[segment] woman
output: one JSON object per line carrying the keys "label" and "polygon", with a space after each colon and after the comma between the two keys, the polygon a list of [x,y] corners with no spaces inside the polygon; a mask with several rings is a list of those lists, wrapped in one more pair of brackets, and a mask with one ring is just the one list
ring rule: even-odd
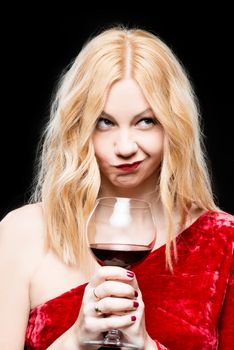
{"label": "woman", "polygon": [[[114,328],[121,329],[124,337],[141,349],[229,349],[234,346],[233,303],[233,249],[234,221],[231,215],[220,211],[215,205],[202,149],[196,100],[190,83],[183,68],[169,48],[156,36],[144,30],[115,27],[102,32],[87,43],[62,78],[51,111],[51,117],[45,132],[34,202],[9,213],[1,222],[1,330],[0,349],[17,350],[22,349],[25,341],[29,349],[85,349],[84,340],[102,337],[102,333]],[[97,198],[106,196],[135,197],[151,202],[157,226],[158,237],[153,251],[145,261],[128,273],[121,267],[100,267],[90,254],[85,233],[85,224]],[[129,170],[123,171],[124,165]]]}

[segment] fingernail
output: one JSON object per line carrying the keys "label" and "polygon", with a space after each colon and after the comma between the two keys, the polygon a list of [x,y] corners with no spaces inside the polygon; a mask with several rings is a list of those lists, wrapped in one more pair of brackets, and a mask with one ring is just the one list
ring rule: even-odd
{"label": "fingernail", "polygon": [[127,271],[127,277],[133,278],[134,276],[134,272],[131,271]]}
{"label": "fingernail", "polygon": [[134,316],[131,316],[131,321],[136,321],[136,316],[132,315]]}
{"label": "fingernail", "polygon": [[139,305],[140,304],[136,301],[133,301],[133,305],[136,309]]}
{"label": "fingernail", "polygon": [[135,289],[134,296],[137,297],[138,295],[138,293]]}

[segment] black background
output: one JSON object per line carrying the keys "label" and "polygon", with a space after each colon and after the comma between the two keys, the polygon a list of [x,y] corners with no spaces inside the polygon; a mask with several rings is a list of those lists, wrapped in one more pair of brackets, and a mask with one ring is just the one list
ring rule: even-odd
{"label": "black background", "polygon": [[2,103],[1,114],[1,210],[1,217],[11,210],[27,202],[32,180],[35,154],[42,127],[47,117],[52,93],[61,72],[77,54],[88,37],[109,25],[121,23],[128,25],[135,25],[152,31],[160,36],[172,49],[187,69],[200,103],[206,145],[211,167],[215,192],[218,204],[224,210],[234,214],[233,193],[234,166],[233,147],[233,56],[231,55],[233,43],[232,34],[233,30],[231,10],[223,5],[210,8],[206,12],[190,3],[188,8],[172,8],[169,2],[162,10],[155,2],[155,10],[143,4],[127,10],[121,2],[112,4],[112,9],[102,8],[94,9],[90,3],[90,10],[79,10],[67,2],[59,10],[53,11],[34,4],[34,8],[13,8],[1,12],[6,24],[1,26],[1,49],[3,62],[1,66]]}

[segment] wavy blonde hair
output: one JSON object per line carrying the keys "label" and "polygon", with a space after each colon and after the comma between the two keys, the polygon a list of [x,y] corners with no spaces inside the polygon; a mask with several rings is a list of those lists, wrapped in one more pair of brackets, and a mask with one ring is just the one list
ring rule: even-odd
{"label": "wavy blonde hair", "polygon": [[175,246],[175,240],[173,236],[173,209],[176,207],[181,217],[182,226],[193,203],[201,209],[216,210],[213,198],[208,171],[204,157],[196,98],[186,72],[170,48],[152,33],[137,28],[131,29],[122,26],[118,26],[103,31],[88,41],[62,77],[51,110],[51,117],[45,130],[36,187],[33,197],[34,201],[42,201],[46,226],[46,239],[47,247],[52,249],[68,264],[78,264],[89,256],[85,232],[85,222],[95,203],[100,187],[100,174],[93,147],[91,137],[97,120],[103,109],[109,89],[113,83],[125,77],[127,72],[137,81],[163,129],[165,134],[164,155],[160,170],[159,195],[164,208],[167,220],[168,240],[166,246],[166,259],[168,266],[172,268],[171,246]]}

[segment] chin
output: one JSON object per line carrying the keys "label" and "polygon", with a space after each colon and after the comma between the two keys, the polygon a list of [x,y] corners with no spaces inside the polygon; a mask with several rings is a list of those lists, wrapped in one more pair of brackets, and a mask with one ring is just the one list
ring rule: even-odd
{"label": "chin", "polygon": [[124,182],[126,183],[119,182],[113,183],[113,185],[119,188],[128,189],[132,189],[140,185],[140,183],[135,183],[128,181],[130,182]]}

